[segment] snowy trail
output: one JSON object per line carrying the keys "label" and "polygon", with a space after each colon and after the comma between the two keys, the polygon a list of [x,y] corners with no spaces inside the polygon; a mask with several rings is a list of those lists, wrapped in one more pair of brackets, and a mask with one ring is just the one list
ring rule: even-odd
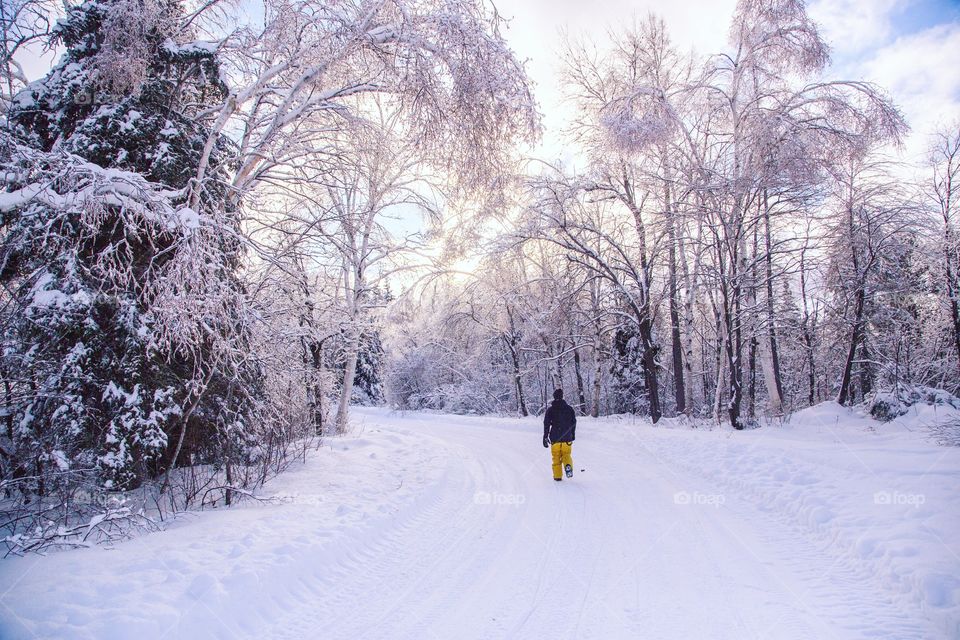
{"label": "snowy trail", "polygon": [[[336,441],[304,466],[274,481],[267,489],[290,499],[288,504],[206,513],[167,532],[145,536],[110,551],[94,549],[0,563],[2,637],[155,638],[738,638],[951,638],[958,634],[958,549],[943,542],[958,530],[957,491],[960,463],[956,450],[920,445],[905,452],[902,442],[860,432],[839,444],[832,437],[652,429],[648,426],[582,421],[574,449],[575,478],[554,483],[535,421],[358,411],[365,426],[359,436]],[[890,487],[924,493],[924,507],[874,504],[873,492]],[[889,479],[857,467],[889,457],[916,459]]]}

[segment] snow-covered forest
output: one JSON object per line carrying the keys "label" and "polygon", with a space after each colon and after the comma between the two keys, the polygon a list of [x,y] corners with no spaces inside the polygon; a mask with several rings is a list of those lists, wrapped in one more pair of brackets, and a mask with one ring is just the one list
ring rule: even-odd
{"label": "snow-covered forest", "polygon": [[[560,52],[565,95],[577,109],[565,132],[581,159],[575,167],[525,155],[540,133],[538,106],[524,67],[508,46],[495,8],[480,2],[266,2],[262,17],[241,16],[230,3],[185,4],[164,0],[102,0],[61,8],[39,0],[20,0],[5,5],[2,210],[4,489],[24,501],[62,498],[26,518],[58,521],[65,510],[105,492],[151,485],[170,508],[231,498],[230,489],[254,486],[283,464],[306,437],[345,429],[351,401],[472,413],[541,414],[554,388],[566,387],[581,414],[709,417],[739,428],[829,399],[848,405],[867,401],[880,417],[894,417],[913,396],[957,391],[960,368],[960,255],[955,237],[960,128],[932,131],[929,164],[911,173],[895,153],[909,126],[881,86],[824,75],[830,52],[800,1],[743,0],[731,20],[729,53],[695,56],[672,47],[667,24],[652,15],[628,22],[603,43],[565,37]],[[51,72],[31,83],[18,63],[18,48],[37,43],[63,49]]]}
{"label": "snow-covered forest", "polygon": [[[101,511],[115,492],[139,489],[162,511],[225,501],[256,486],[303,450],[307,438],[345,430],[351,402],[468,413],[541,414],[554,388],[564,387],[581,415],[632,414],[728,422],[738,430],[832,398],[845,405],[867,402],[879,417],[894,417],[912,399],[957,392],[960,369],[960,257],[956,236],[960,128],[933,131],[926,166],[906,165],[896,152],[909,126],[882,86],[826,75],[829,50],[801,0],[741,0],[731,20],[726,53],[691,54],[672,46],[668,24],[653,15],[626,20],[601,43],[565,34],[558,53],[564,95],[576,108],[563,133],[573,154],[564,162],[533,156],[542,118],[524,62],[509,48],[496,7],[482,2],[268,0],[255,16],[228,2],[185,3],[174,0],[93,0],[64,7],[48,0],[4,2],[2,246],[2,474],[12,533],[43,530],[14,543],[18,551],[45,544],[74,514]],[[60,57],[46,75],[31,81],[19,61],[40,47],[54,47]]]}
{"label": "snow-covered forest", "polygon": [[[371,594],[369,617],[391,598],[382,585],[437,565],[441,583],[393,632],[383,631],[402,599],[364,630],[349,607],[338,607],[331,637],[419,637],[456,619],[439,617],[460,593],[481,601],[506,597],[496,578],[521,569],[537,576],[530,611],[504,601],[505,617],[476,620],[477,637],[545,637],[528,626],[551,582],[544,545],[632,550],[627,534],[604,539],[617,522],[661,540],[689,577],[708,561],[742,589],[774,594],[759,628],[790,621],[799,637],[923,637],[960,632],[960,584],[951,574],[956,472],[935,470],[960,436],[960,111],[917,128],[891,89],[835,66],[823,27],[805,0],[732,0],[719,49],[679,44],[670,22],[639,1],[598,36],[566,24],[550,45],[557,86],[542,87],[517,49],[513,7],[477,0],[5,0],[0,5],[0,534],[9,573],[27,556],[122,541],[210,508],[282,501],[319,482],[315,511],[240,512],[230,521],[296,538],[283,556],[304,570],[329,559],[341,599],[354,605]],[[522,471],[524,441],[539,455],[539,426],[557,388],[594,434],[584,457],[619,471],[583,488],[583,510],[557,504]],[[0,636],[106,637],[73,609],[31,612],[31,594],[49,590],[42,576],[89,572],[107,586],[115,574],[68,552],[22,584],[0,585]],[[576,625],[539,626],[580,638],[581,621],[606,639],[636,628],[660,629],[661,637],[710,637],[711,620],[723,619],[734,637],[770,637],[710,599],[694,635],[677,619],[650,621],[625,601],[596,621],[584,618],[595,574],[611,586],[616,562],[598,554],[593,564],[570,560],[586,583]],[[181,615],[179,637],[282,637],[273,617],[254,619],[250,575],[231,582],[188,572],[186,592],[217,616],[242,618],[244,632]],[[852,586],[827,598],[843,612],[828,622],[783,603],[795,590],[757,568],[790,553],[798,592],[806,593],[839,566]],[[530,541],[472,557],[470,581],[447,561],[463,553],[440,520],[487,537],[532,534]],[[411,515],[359,534],[368,546],[321,553],[305,541],[332,522],[359,527],[402,507]],[[186,545],[237,557],[270,541],[267,532],[236,539],[207,527],[178,531]],[[95,615],[117,637],[158,633],[149,607],[140,622]],[[468,515],[458,501],[476,489],[474,504],[524,509],[522,519]],[[730,510],[664,525],[674,505],[722,506],[730,498]],[[642,502],[624,485],[631,473],[674,500]],[[669,600],[693,587],[681,581],[662,592],[637,578],[637,598]],[[800,528],[766,538],[740,527],[756,518]],[[865,522],[900,537],[895,549],[857,529]],[[229,614],[203,598],[244,592]],[[365,573],[356,557],[383,558],[381,573]],[[731,440],[759,429],[773,433],[768,442]],[[743,540],[757,553],[713,553]],[[896,518],[870,509],[890,504],[908,509]],[[837,486],[875,496],[866,507]],[[703,527],[726,532],[704,547]],[[565,520],[578,523],[576,538],[561,536]],[[143,568],[119,551],[131,576]],[[634,443],[640,424],[656,435]],[[708,579],[701,596],[723,590]],[[327,594],[305,578],[307,594]],[[605,506],[589,513],[587,494]]]}

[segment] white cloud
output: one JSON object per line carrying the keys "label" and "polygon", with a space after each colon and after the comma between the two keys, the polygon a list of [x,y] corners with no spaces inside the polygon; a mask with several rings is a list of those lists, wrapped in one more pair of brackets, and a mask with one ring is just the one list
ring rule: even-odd
{"label": "white cloud", "polygon": [[888,41],[894,33],[893,15],[910,5],[913,0],[819,0],[808,7],[809,14],[818,24],[825,39],[839,57],[851,56],[881,45]]}
{"label": "white cloud", "polygon": [[[819,23],[822,33],[834,49],[836,61],[825,77],[870,80],[886,89],[903,111],[913,130],[906,144],[907,157],[914,159],[924,150],[928,133],[936,126],[960,117],[960,23],[948,23],[898,37],[897,16],[916,7],[918,0],[818,0],[809,6],[810,16]],[[565,142],[559,130],[571,116],[561,99],[556,53],[560,29],[594,40],[601,49],[606,45],[608,29],[622,27],[635,15],[641,18],[650,11],[664,18],[675,44],[682,50],[695,49],[702,54],[718,52],[726,48],[728,27],[737,0],[647,0],[607,0],[596,4],[577,0],[516,0],[498,5],[503,15],[513,18],[505,35],[521,57],[529,59],[528,71],[537,84],[536,93],[546,117],[546,139],[537,154],[549,159],[564,155]]]}
{"label": "white cloud", "polygon": [[902,109],[913,131],[906,149],[908,155],[915,157],[923,151],[928,134],[937,126],[950,123],[960,117],[960,65],[957,60],[960,53],[960,23],[938,25],[919,32],[901,37],[876,51],[859,65],[864,78],[876,83],[889,91],[894,100]]}

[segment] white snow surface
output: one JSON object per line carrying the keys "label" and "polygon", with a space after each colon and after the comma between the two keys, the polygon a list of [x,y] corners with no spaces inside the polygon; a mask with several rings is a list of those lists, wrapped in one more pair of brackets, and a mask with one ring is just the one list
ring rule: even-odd
{"label": "white snow surface", "polygon": [[327,439],[323,447],[262,490],[283,501],[202,512],[110,549],[94,548],[0,561],[0,638],[258,638],[443,638],[758,638],[960,638],[960,448],[935,446],[915,426],[927,415],[883,425],[830,403],[795,414],[787,424],[742,432],[662,427],[631,419],[579,419],[572,480],[553,482],[537,418],[513,419],[355,409],[353,436]]}

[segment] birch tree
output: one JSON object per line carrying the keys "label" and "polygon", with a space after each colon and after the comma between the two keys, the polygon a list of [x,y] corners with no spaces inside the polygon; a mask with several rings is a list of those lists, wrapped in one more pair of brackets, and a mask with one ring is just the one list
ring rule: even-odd
{"label": "birch tree", "polygon": [[[757,222],[756,210],[764,221],[770,208],[768,198],[771,177],[780,180],[816,172],[818,157],[827,162],[833,149],[860,144],[869,139],[898,140],[906,128],[898,112],[874,86],[859,82],[829,81],[797,85],[793,78],[808,78],[822,71],[828,60],[828,50],[800,0],[780,0],[772,3],[755,0],[742,0],[737,6],[730,31],[733,54],[712,57],[697,88],[713,113],[707,135],[713,138],[702,174],[716,176],[701,188],[710,188],[717,200],[706,210],[711,235],[720,317],[723,322],[729,397],[728,418],[739,429],[743,389],[743,347],[753,337],[745,334],[748,318],[757,311],[756,300],[747,297],[754,287],[749,280],[758,256],[749,250],[748,235]],[[775,335],[768,326],[767,348],[761,350],[767,391],[774,411],[778,411],[781,403],[777,373]]]}

